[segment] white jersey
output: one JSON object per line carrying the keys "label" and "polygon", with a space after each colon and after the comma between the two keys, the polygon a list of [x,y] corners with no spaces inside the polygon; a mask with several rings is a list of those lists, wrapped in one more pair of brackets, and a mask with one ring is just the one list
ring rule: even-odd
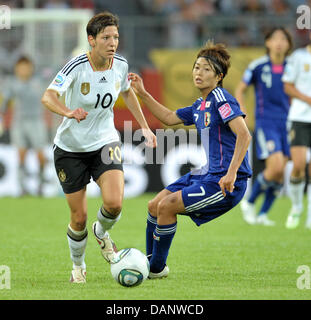
{"label": "white jersey", "polygon": [[81,107],[88,112],[87,118],[79,123],[74,119],[64,118],[57,131],[54,142],[57,146],[64,150],[72,152],[85,152],[94,151],[111,142],[119,141],[119,135],[114,125],[114,119],[113,108],[120,92],[129,90],[130,86],[128,79],[128,65],[126,59],[121,56],[116,54],[111,62],[110,69],[103,71],[97,71],[92,64],[89,53],[78,56],[69,61],[56,76],[48,88],[56,91],[61,95],[66,92],[65,104],[69,109],[73,110]]}
{"label": "white jersey", "polygon": [[[311,52],[306,48],[296,49],[289,58],[282,79],[283,82],[288,82],[294,84],[297,90],[306,95],[311,97]],[[290,107],[288,119],[292,121],[302,122],[306,122],[311,123],[311,105],[310,105],[303,101],[295,98],[293,98]]]}

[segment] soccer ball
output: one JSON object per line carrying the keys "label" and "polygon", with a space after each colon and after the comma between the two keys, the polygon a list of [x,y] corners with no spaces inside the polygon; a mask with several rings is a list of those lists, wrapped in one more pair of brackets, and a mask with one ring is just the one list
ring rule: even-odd
{"label": "soccer ball", "polygon": [[128,287],[138,286],[148,277],[150,269],[149,262],[146,256],[142,252],[137,249],[133,248],[121,249],[117,254],[116,262],[111,264],[111,272],[113,277],[117,282],[123,286]]}

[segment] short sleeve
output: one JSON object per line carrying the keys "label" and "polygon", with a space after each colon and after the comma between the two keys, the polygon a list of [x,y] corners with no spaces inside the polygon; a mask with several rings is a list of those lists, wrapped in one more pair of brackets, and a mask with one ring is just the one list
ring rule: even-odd
{"label": "short sleeve", "polygon": [[75,77],[76,72],[73,72],[68,75],[66,75],[65,75],[62,71],[58,72],[56,76],[50,84],[47,89],[49,89],[54,90],[58,92],[61,97],[63,94],[69,87],[73,81]]}
{"label": "short sleeve", "polygon": [[224,123],[227,123],[235,118],[239,116],[245,117],[245,115],[240,109],[239,105],[236,101],[232,100],[230,102],[226,102],[221,104],[217,107],[219,114],[221,118]]}
{"label": "short sleeve", "polygon": [[246,85],[249,85],[253,83],[254,79],[254,69],[253,69],[249,66],[245,71],[243,75],[242,80]]}
{"label": "short sleeve", "polygon": [[288,60],[286,64],[284,72],[282,77],[282,81],[285,82],[294,83],[297,77],[297,73],[299,72],[299,66],[298,68],[299,63],[299,59],[297,59],[297,55],[293,54],[288,58]]}
{"label": "short sleeve", "polygon": [[123,76],[121,84],[121,92],[124,92],[129,90],[130,88],[130,81],[128,79],[128,64],[126,63],[124,63],[124,69]]}
{"label": "short sleeve", "polygon": [[186,126],[194,124],[193,117],[193,110],[192,106],[188,106],[188,107],[178,109],[176,112],[176,114],[183,122]]}

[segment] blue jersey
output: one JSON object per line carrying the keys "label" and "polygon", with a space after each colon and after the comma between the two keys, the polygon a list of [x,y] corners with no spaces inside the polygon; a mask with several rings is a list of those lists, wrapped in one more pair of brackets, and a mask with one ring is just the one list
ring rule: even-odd
{"label": "blue jersey", "polygon": [[[205,101],[201,98],[195,101],[193,105],[188,107],[182,108],[176,111],[177,116],[183,121],[185,125],[195,125],[201,137],[202,144],[205,151],[207,160],[206,173],[213,174],[226,174],[232,159],[236,142],[236,136],[229,127],[228,122],[239,116],[245,116],[241,110],[236,99],[223,88],[217,87],[209,93]],[[249,163],[247,153],[238,171],[238,176],[243,176],[250,177],[252,172]]]}
{"label": "blue jersey", "polygon": [[263,120],[267,119],[282,120],[286,122],[289,110],[289,97],[284,91],[282,79],[286,62],[280,65],[273,65],[268,55],[262,57],[253,61],[248,67],[243,76],[243,81],[248,85],[253,84],[255,88],[256,106],[255,118]]}

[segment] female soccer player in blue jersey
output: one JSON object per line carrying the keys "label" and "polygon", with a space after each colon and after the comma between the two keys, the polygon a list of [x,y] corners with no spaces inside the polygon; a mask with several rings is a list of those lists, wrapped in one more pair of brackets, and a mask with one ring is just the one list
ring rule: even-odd
{"label": "female soccer player in blue jersey", "polygon": [[[284,91],[282,80],[286,59],[292,47],[292,42],[291,37],[287,30],[281,27],[277,27],[268,32],[265,38],[265,45],[267,50],[267,54],[251,62],[244,74],[243,79],[238,86],[236,90],[236,97],[240,104],[243,111],[244,103],[244,94],[250,84],[255,86],[256,106],[255,117],[256,123],[255,130],[257,158],[265,161],[265,168],[263,172],[259,173],[255,181],[249,199],[241,201],[241,207],[244,219],[247,223],[252,224],[256,223],[269,226],[273,226],[276,223],[268,218],[267,214],[283,184],[283,176],[286,163],[290,154],[289,147],[287,124],[287,119],[289,108],[289,98]],[[261,208],[257,217],[255,209],[255,202],[259,195],[264,192],[265,198]]]}
{"label": "female soccer player in blue jersey", "polygon": [[199,51],[192,72],[194,85],[200,90],[201,97],[190,106],[179,109],[175,112],[158,103],[145,89],[141,78],[136,74],[130,72],[129,77],[132,82],[132,87],[152,113],[162,122],[167,125],[174,125],[182,123],[186,125],[195,125],[201,137],[208,161],[198,172],[190,172],[168,186],[149,202],[146,235],[146,251],[150,258],[150,273],[149,278],[157,278],[166,277],[169,271],[166,262],[170,246],[176,231],[177,223],[177,214],[187,215],[198,225],[208,222],[230,210],[241,201],[246,189],[247,180],[251,175],[247,152],[251,137],[243,118],[245,115],[241,112],[237,100],[222,87],[222,82],[227,73],[230,63],[230,57],[224,45],[209,43]]}

